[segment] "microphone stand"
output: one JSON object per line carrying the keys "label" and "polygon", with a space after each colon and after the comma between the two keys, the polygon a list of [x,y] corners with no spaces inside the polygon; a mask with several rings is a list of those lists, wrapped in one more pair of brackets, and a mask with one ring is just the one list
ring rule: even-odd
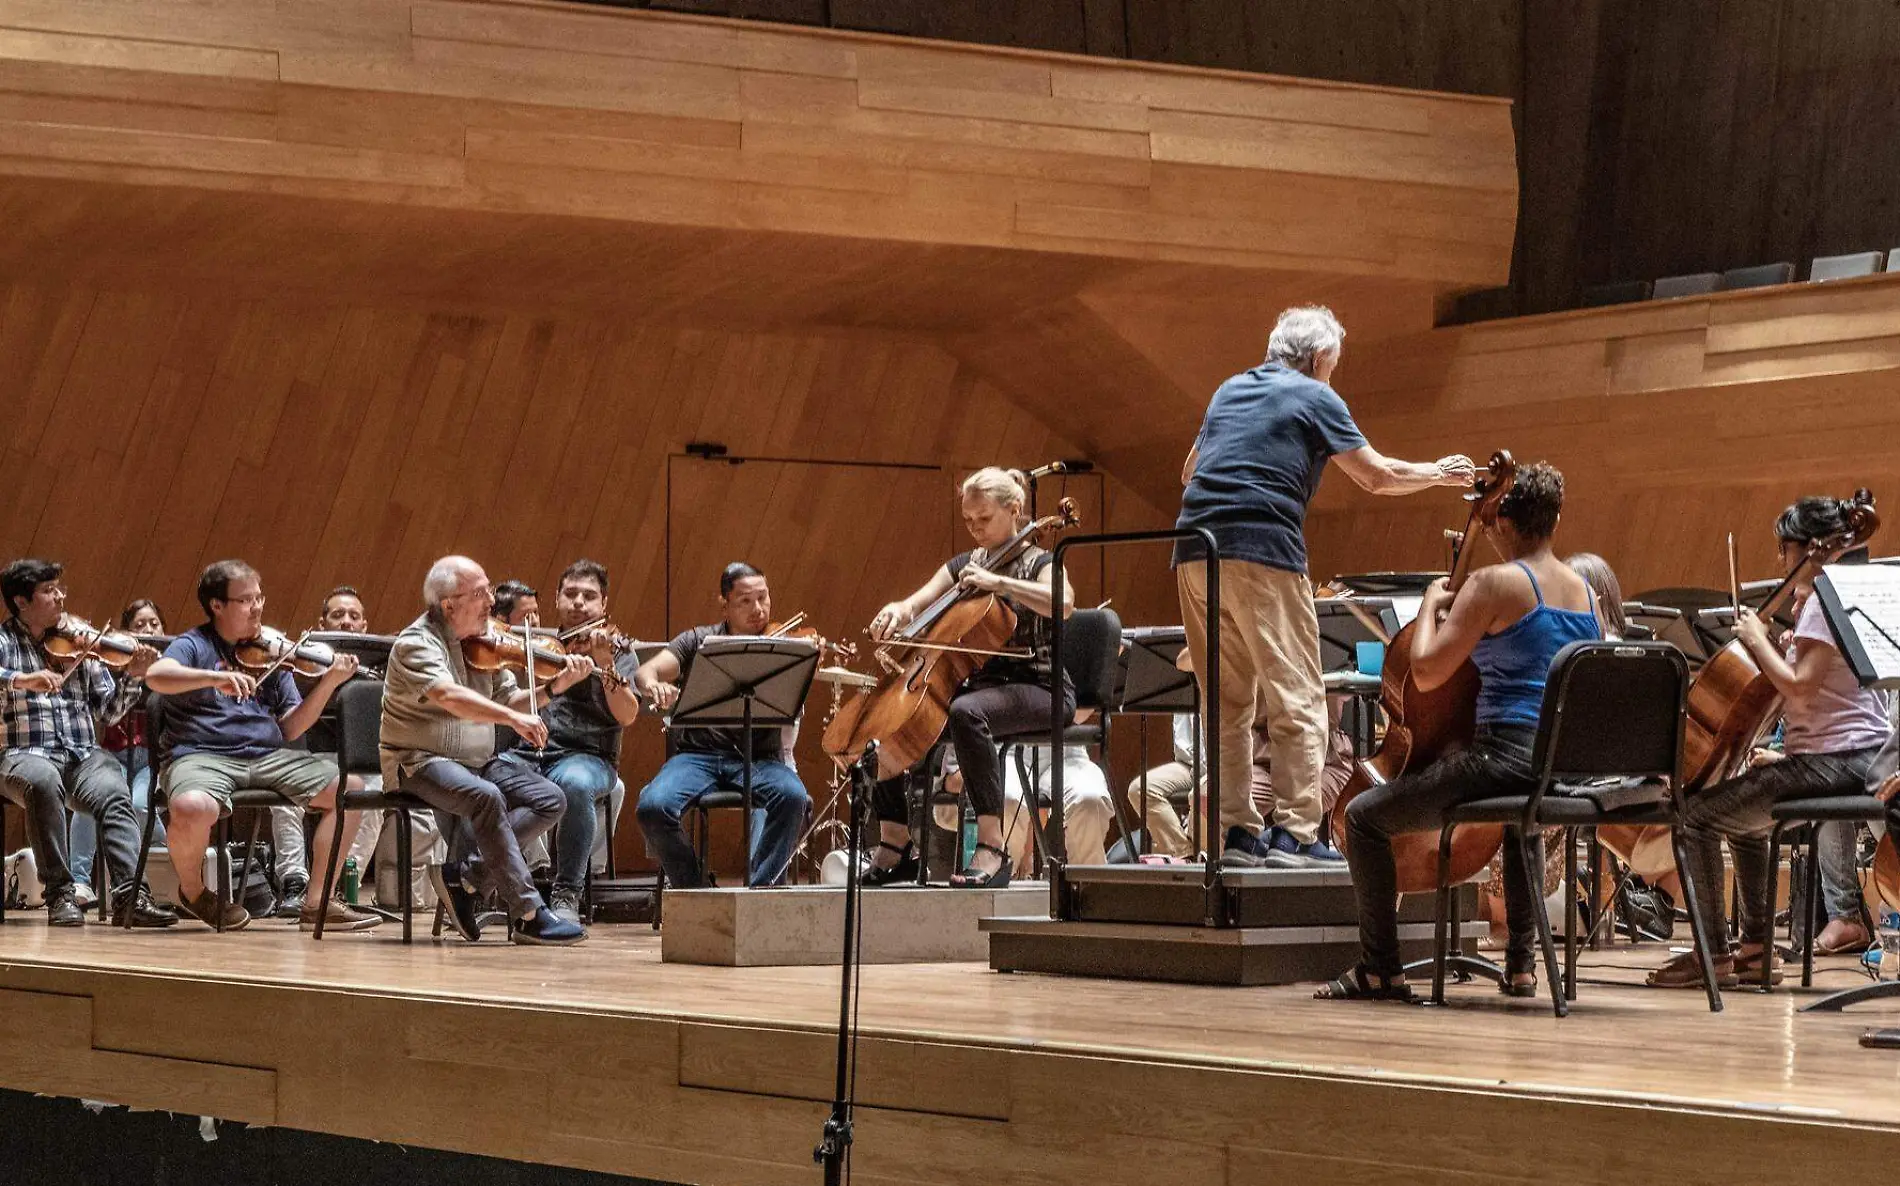
{"label": "microphone stand", "polygon": [[855,1093],[855,1059],[857,1034],[854,997],[860,998],[861,961],[858,939],[862,866],[861,853],[863,820],[870,809],[876,777],[878,744],[873,740],[850,769],[851,805],[848,827],[846,881],[845,885],[840,1012],[835,1087],[831,1113],[824,1125],[821,1140],[813,1152],[814,1161],[823,1166],[825,1186],[841,1186],[848,1180]]}

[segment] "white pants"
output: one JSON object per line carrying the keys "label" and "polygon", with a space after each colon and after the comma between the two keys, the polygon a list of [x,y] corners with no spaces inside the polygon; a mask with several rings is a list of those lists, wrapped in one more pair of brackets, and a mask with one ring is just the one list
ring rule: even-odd
{"label": "white pants", "polygon": [[[1114,813],[1106,775],[1081,746],[1064,746],[1063,789],[1064,841],[1069,864],[1092,865],[1107,864],[1106,844]],[[1037,815],[1024,811],[1024,796],[1013,749],[1004,763],[1005,807],[1003,817],[1005,844],[1015,870],[1026,871],[1029,866]],[[1046,747],[1033,747],[1023,757],[1038,785],[1038,800],[1047,797],[1052,789],[1054,770]],[[1036,760],[1041,759],[1040,775],[1036,775]]]}

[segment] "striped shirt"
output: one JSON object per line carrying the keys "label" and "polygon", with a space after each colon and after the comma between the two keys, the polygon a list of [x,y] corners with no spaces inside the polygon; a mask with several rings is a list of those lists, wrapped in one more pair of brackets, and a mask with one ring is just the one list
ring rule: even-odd
{"label": "striped shirt", "polygon": [[93,658],[67,677],[58,693],[20,691],[13,686],[15,677],[49,669],[45,652],[16,616],[8,618],[0,628],[0,682],[6,688],[0,714],[4,719],[5,748],[59,761],[84,759],[97,747],[94,716],[109,725],[120,721],[135,704],[142,690],[142,680],[116,679],[103,663]]}

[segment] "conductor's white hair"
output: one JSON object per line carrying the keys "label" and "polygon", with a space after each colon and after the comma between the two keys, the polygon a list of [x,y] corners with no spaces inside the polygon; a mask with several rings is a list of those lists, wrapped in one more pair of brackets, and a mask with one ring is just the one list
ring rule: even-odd
{"label": "conductor's white hair", "polygon": [[478,564],[466,556],[452,555],[440,559],[433,564],[424,580],[423,597],[426,605],[432,609],[438,607],[442,601],[455,595],[463,577],[480,569]]}
{"label": "conductor's white hair", "polygon": [[1281,312],[1269,339],[1267,355],[1269,360],[1310,375],[1317,359],[1328,352],[1337,352],[1342,345],[1345,331],[1331,310],[1324,306],[1297,306]]}

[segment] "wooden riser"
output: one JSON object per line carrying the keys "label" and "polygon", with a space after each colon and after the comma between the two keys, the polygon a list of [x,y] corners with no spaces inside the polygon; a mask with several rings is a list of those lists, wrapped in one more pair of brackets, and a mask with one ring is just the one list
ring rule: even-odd
{"label": "wooden riser", "polygon": [[[1357,908],[1350,874],[1345,870],[1262,869],[1223,870],[1221,895],[1211,917],[1202,866],[1073,866],[1065,872],[1072,889],[1075,921],[1156,924],[1183,926],[1288,927],[1357,926]],[[1401,922],[1430,922],[1433,916],[1433,896],[1422,894],[1403,897],[1400,907]],[[1476,885],[1459,886],[1456,902],[1460,915],[1471,918],[1477,908]]]}
{"label": "wooden riser", "polygon": [[[840,886],[794,886],[768,890],[714,889],[667,892],[664,897],[661,951],[663,962],[732,966],[836,965],[841,961],[844,893]],[[1044,916],[1048,914],[1049,892],[1045,882],[1019,882],[1001,890],[972,890],[933,886],[889,886],[863,892],[862,958],[867,964],[981,961],[987,957],[988,943],[978,927],[984,917]]]}
{"label": "wooden riser", "polygon": [[[1259,986],[1328,980],[1358,960],[1361,946],[1356,926],[1212,928],[997,918],[982,923],[990,943],[989,963],[992,970],[1214,985]],[[1401,950],[1407,962],[1431,957],[1432,924],[1401,924]],[[1486,930],[1484,923],[1464,923],[1463,932],[1468,952]]]}

